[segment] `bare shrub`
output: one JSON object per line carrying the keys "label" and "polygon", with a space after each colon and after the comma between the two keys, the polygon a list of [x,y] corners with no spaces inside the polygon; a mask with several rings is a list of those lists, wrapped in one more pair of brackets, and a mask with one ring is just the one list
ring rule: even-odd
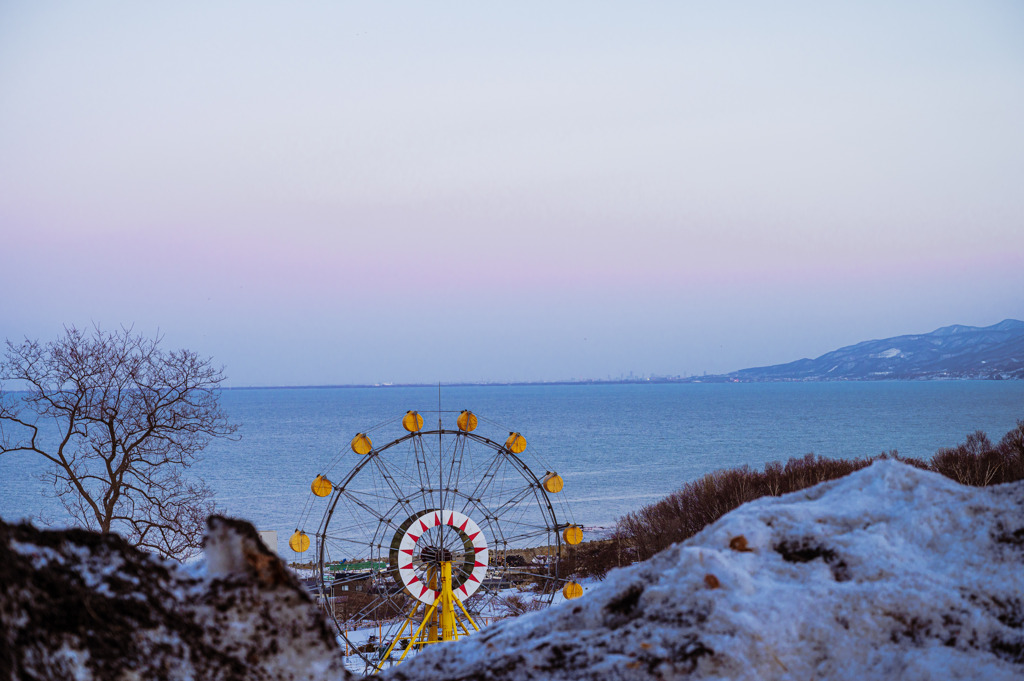
{"label": "bare shrub", "polygon": [[364,620],[386,618],[389,613],[370,613],[364,612],[374,600],[373,594],[353,591],[342,592],[332,597],[330,602],[333,607],[335,617],[339,620],[354,627],[360,626]]}
{"label": "bare shrub", "polygon": [[1005,434],[997,447],[1002,458],[1004,469],[1003,475],[1005,483],[1024,479],[1024,420],[1018,420],[1016,427]]}
{"label": "bare shrub", "polygon": [[588,542],[569,548],[561,563],[561,567],[565,574],[571,575],[575,578],[585,578],[592,577],[603,580],[609,570],[632,562],[632,551],[627,547],[622,546],[621,538],[614,537],[611,539]]}
{"label": "bare shrub", "polygon": [[[768,463],[763,472],[753,471],[746,467],[717,471],[689,483],[659,502],[644,507],[621,518],[617,524],[616,535],[634,550],[639,560],[645,560],[669,546],[692,536],[730,511],[749,501],[765,496],[777,496],[809,487],[824,481],[838,478],[865,467],[877,458],[851,460],[827,459],[810,454],[803,457],[790,459],[784,466],[777,462]],[[897,456],[894,451],[887,456]]]}
{"label": "bare shrub", "polygon": [[932,469],[962,484],[977,486],[983,486],[1006,483],[1024,479],[1024,421],[1018,421],[1017,426],[1006,434],[997,446],[993,445],[985,433],[980,430],[968,435],[963,443],[953,448],[941,448],[933,458],[931,464]]}
{"label": "bare shrub", "polygon": [[502,618],[516,617],[526,613],[540,610],[545,607],[545,602],[538,598],[532,597],[530,595],[519,593],[515,593],[505,596],[500,596],[495,599],[495,606]]}
{"label": "bare shrub", "polygon": [[991,484],[1000,473],[1001,461],[998,453],[991,449],[991,444],[983,434],[985,449],[980,449],[978,440],[971,441],[980,431],[968,437],[968,441],[956,448],[941,448],[932,459],[932,466],[934,470],[962,484],[980,486]]}

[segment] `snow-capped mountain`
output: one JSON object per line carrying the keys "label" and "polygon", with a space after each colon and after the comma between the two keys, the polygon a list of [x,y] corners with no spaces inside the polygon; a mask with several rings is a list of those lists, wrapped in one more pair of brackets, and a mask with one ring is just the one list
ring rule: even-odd
{"label": "snow-capped mountain", "polygon": [[815,359],[803,359],[784,364],[740,370],[718,378],[743,381],[782,381],[920,379],[1024,379],[1024,321],[1009,319],[988,327],[954,325],[940,328],[930,333],[900,336],[884,339],[866,341],[827,353]]}

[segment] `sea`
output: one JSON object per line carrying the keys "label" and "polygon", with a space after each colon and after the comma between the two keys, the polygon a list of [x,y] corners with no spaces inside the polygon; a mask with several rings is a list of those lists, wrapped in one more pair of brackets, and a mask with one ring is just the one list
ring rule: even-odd
{"label": "sea", "polygon": [[[982,429],[995,443],[1024,417],[1024,381],[869,382],[680,384],[676,383],[228,389],[222,393],[222,406],[239,428],[235,439],[213,440],[192,470],[213,488],[221,512],[252,521],[261,530],[277,531],[279,553],[288,558],[287,539],[296,528],[314,532],[327,503],[311,495],[310,484],[318,473],[339,479],[359,461],[348,445],[358,432],[372,432],[376,445],[404,434],[399,421],[409,409],[421,412],[428,428],[454,428],[458,412],[471,409],[493,433],[521,432],[528,442],[526,462],[539,474],[555,470],[565,481],[559,498],[572,521],[600,535],[622,517],[715,470],[743,466],[760,469],[767,463],[813,454],[833,458],[865,457],[896,450],[900,455],[928,459],[939,449],[963,443],[966,435]],[[44,476],[47,468],[40,457],[25,453],[0,455],[0,517],[7,521],[27,518],[60,527],[66,517]]]}

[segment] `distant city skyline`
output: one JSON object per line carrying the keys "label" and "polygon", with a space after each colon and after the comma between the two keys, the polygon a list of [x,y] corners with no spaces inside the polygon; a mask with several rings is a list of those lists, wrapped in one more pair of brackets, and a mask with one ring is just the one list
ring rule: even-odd
{"label": "distant city skyline", "polygon": [[298,6],[235,2],[173,4],[8,2],[0,6],[0,338],[55,338],[64,325],[129,327],[214,357],[234,386],[570,380],[638,373],[663,376],[726,372],[813,357],[864,340],[931,331],[953,323],[983,327],[1024,313],[1024,5],[1014,1],[866,3],[830,6],[814,3],[521,3],[503,6],[347,5],[316,0]]}

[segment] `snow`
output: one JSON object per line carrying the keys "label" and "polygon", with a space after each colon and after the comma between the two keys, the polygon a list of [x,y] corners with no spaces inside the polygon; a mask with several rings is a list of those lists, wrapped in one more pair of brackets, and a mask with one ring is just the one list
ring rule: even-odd
{"label": "snow", "polygon": [[899,348],[891,348],[882,352],[870,355],[871,358],[884,358],[886,359],[895,357],[902,356],[901,352]]}
{"label": "snow", "polygon": [[584,597],[549,610],[502,623],[462,642],[430,649],[384,675],[391,679],[648,679],[682,677],[701,679],[1024,679],[1024,484],[979,489],[961,486],[945,478],[893,461],[880,461],[856,474],[783,497],[762,499],[740,507],[694,537],[641,564],[616,571]]}

